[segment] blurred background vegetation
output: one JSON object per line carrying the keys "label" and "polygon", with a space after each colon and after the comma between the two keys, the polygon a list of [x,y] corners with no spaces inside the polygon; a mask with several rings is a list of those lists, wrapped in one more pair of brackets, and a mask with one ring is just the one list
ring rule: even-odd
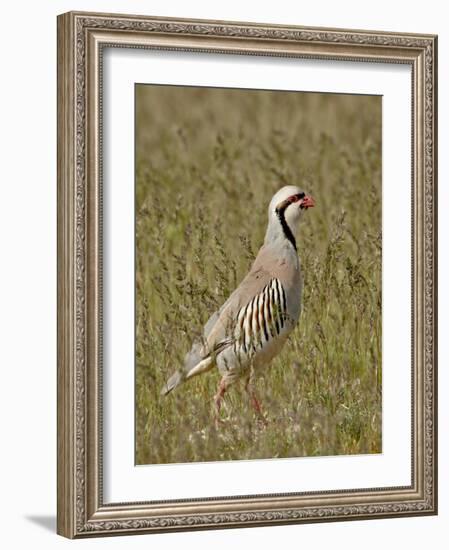
{"label": "blurred background vegetation", "polygon": [[[136,94],[136,464],[376,453],[381,452],[381,97],[365,96],[137,85]],[[276,190],[287,184],[296,184],[315,197],[316,207],[305,214],[297,241],[304,279],[303,308],[299,324],[281,353],[260,376],[256,386],[269,423],[266,427],[259,426],[245,393],[237,384],[228,392],[225,402],[226,424],[216,430],[213,420],[213,398],[219,378],[216,370],[188,382],[164,398],[158,394],[169,375],[180,366],[194,338],[200,335],[205,321],[226,299],[243,278],[262,243],[266,227],[268,203]]]}

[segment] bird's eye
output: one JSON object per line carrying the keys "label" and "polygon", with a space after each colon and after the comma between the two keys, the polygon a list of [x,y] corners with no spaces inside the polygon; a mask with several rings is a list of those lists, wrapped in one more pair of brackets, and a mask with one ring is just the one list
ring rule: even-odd
{"label": "bird's eye", "polygon": [[289,198],[289,202],[291,203],[293,203],[297,202],[305,197],[305,195],[304,193],[301,193],[293,195]]}

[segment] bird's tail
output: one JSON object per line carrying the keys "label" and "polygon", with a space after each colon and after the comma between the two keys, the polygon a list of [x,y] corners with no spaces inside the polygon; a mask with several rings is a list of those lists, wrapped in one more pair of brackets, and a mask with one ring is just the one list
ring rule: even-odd
{"label": "bird's tail", "polygon": [[195,344],[190,352],[186,355],[185,360],[184,367],[178,370],[172,375],[164,386],[161,391],[161,395],[166,395],[182,383],[187,380],[193,377],[209,370],[213,365],[213,358],[209,355],[204,358],[201,357],[202,346]]}
{"label": "bird's tail", "polygon": [[166,395],[169,393],[184,381],[185,377],[184,373],[182,370],[178,370],[169,378],[167,382],[164,386],[161,391],[161,395]]}

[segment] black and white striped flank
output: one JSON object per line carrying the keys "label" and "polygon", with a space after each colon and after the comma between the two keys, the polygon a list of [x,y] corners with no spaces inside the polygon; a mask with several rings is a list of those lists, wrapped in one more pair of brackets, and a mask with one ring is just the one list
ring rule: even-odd
{"label": "black and white striped flank", "polygon": [[287,307],[285,291],[279,279],[273,277],[263,290],[238,311],[236,329],[236,339],[234,344],[236,353],[238,352],[251,355],[256,353],[257,349],[261,349],[274,338],[280,335],[287,319]]}

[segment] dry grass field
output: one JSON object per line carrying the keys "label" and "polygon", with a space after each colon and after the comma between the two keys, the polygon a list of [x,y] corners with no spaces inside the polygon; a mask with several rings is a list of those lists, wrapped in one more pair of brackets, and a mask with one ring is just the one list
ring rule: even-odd
{"label": "dry grass field", "polygon": [[[138,85],[136,91],[136,464],[376,453],[381,452],[381,254],[381,98],[365,96],[209,89]],[[164,398],[159,393],[168,376],[179,367],[194,338],[199,336],[205,322],[242,280],[263,241],[267,220],[267,206],[274,192],[285,184],[296,184],[315,197],[316,206],[305,214],[297,239],[304,280],[303,307],[300,322],[281,353],[257,380],[257,390],[269,424],[262,427],[238,384],[225,395],[224,425],[217,429],[213,421],[213,397],[220,377],[215,370],[189,381]]]}

